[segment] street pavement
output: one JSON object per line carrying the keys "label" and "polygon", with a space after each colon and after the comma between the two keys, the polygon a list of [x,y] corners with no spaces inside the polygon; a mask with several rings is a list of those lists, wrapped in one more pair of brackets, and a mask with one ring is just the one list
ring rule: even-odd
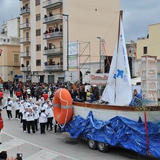
{"label": "street pavement", "polygon": [[[39,130],[34,134],[30,134],[22,132],[22,127],[19,121],[20,120],[15,119],[14,116],[14,108],[12,111],[13,117],[12,121],[7,119],[6,110],[2,110],[2,114],[4,121],[4,127],[2,131],[1,138],[2,143],[0,146],[0,151],[4,151],[3,150],[7,151],[8,155],[11,156],[16,157],[17,152],[18,153],[22,153],[23,155],[23,160],[132,160],[137,160],[135,159],[142,160],[155,160],[155,158],[151,157],[144,157],[134,152],[123,149],[116,147],[111,148],[109,152],[107,153],[102,153],[97,150],[93,150],[89,149],[85,140],[79,139],[72,139],[68,133],[59,133],[55,134],[54,131],[46,132],[46,134],[45,135],[41,135]],[[3,103],[4,104],[6,100],[9,95],[5,94],[4,96]],[[15,96],[11,99],[14,101],[16,97]],[[3,108],[3,106],[0,107]]]}

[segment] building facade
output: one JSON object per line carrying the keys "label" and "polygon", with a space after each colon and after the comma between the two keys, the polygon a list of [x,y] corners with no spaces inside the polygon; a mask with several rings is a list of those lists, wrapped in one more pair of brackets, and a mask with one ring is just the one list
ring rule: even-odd
{"label": "building facade", "polygon": [[1,55],[0,58],[0,76],[2,77],[3,81],[9,81],[7,80],[13,81],[15,75],[21,75],[20,68],[20,37],[20,28],[19,30],[20,24],[20,18],[18,17],[12,19],[7,21],[6,23],[1,26],[0,44]]}
{"label": "building facade", "polygon": [[2,53],[0,57],[0,76],[2,77],[3,81],[9,81],[7,80],[13,81],[15,75],[17,74],[21,74],[20,69],[20,55],[19,57],[20,49],[20,45],[19,38],[17,37],[1,36],[0,39],[0,48],[2,51]]}
{"label": "building facade", "polygon": [[[90,56],[91,62],[99,62],[100,57],[99,52],[99,40],[104,39],[107,44],[108,55],[112,55],[117,36],[118,29],[118,24],[120,5],[120,1],[116,0],[110,1],[102,0],[100,4],[98,0],[83,0],[79,1],[71,0],[52,0],[48,1],[44,0],[20,0],[20,23],[21,37],[20,41],[21,45],[20,55],[21,61],[21,70],[24,76],[24,81],[28,80],[32,80],[32,82],[44,82],[48,83],[51,82],[64,81],[65,72],[68,68],[67,62],[68,47],[67,43],[78,41],[85,42],[89,42],[91,50]],[[79,59],[79,63],[83,63],[84,59],[84,55]],[[83,50],[81,47],[79,50]]]}
{"label": "building facade", "polygon": [[16,37],[20,37],[20,17],[15,17],[17,18],[12,18],[14,19],[9,20],[4,24],[3,24],[1,28],[2,28],[1,35],[3,36]]}
{"label": "building facade", "polygon": [[149,32],[147,36],[146,37],[138,38],[137,43],[137,58],[140,59],[141,59],[141,56],[146,55],[157,56],[157,59],[160,59],[160,44],[159,40],[160,34],[160,23],[158,24],[149,25]]}

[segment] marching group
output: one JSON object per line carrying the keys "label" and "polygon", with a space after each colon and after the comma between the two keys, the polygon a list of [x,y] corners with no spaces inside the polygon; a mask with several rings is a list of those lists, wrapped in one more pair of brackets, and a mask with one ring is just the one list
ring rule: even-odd
{"label": "marching group", "polygon": [[[53,117],[52,104],[50,100],[48,99],[45,100],[42,98],[38,101],[34,103],[32,99],[33,98],[30,98],[26,100],[22,100],[20,101],[18,97],[14,103],[13,102],[9,96],[3,108],[4,109],[6,109],[8,119],[12,119],[12,107],[16,108],[15,109],[15,118],[20,120],[21,125],[22,123],[23,128],[23,132],[28,132],[29,134],[31,129],[33,134],[34,133],[37,131],[38,131],[38,122],[40,125],[40,132],[41,134],[45,134],[45,129],[46,129],[51,131],[53,127]],[[55,133],[56,131],[56,124],[55,126]]]}

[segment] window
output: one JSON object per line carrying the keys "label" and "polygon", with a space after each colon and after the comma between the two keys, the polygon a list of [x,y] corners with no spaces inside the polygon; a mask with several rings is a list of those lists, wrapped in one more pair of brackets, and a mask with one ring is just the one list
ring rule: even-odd
{"label": "window", "polygon": [[35,0],[36,2],[35,1],[36,6],[39,5],[40,5],[40,0]]}
{"label": "window", "polygon": [[26,38],[29,38],[29,32],[26,32]]}
{"label": "window", "polygon": [[60,58],[60,65],[63,65],[63,58]]}
{"label": "window", "polygon": [[41,66],[41,60],[36,60],[36,66]]}
{"label": "window", "polygon": [[62,33],[63,29],[63,25],[60,25],[60,30]]}
{"label": "window", "polygon": [[25,8],[29,8],[29,4],[27,4],[29,3],[25,4]]}
{"label": "window", "polygon": [[26,65],[28,68],[29,64],[29,61],[26,61]]}
{"label": "window", "polygon": [[143,54],[147,54],[147,47],[144,47],[143,50]]}
{"label": "window", "polygon": [[26,46],[26,52],[29,53],[29,46]]}
{"label": "window", "polygon": [[10,39],[7,39],[7,42],[10,42]]}
{"label": "window", "polygon": [[29,23],[29,18],[26,18],[26,23]]}
{"label": "window", "polygon": [[4,39],[4,42],[6,42],[6,39]]}
{"label": "window", "polygon": [[36,17],[36,21],[40,21],[41,18],[39,13],[38,15],[37,13]]}
{"label": "window", "polygon": [[14,54],[14,62],[19,62],[19,55],[18,54]]}
{"label": "window", "polygon": [[37,29],[36,32],[36,36],[40,36],[41,34],[41,29]]}
{"label": "window", "polygon": [[36,47],[36,51],[41,51],[41,44],[37,44]]}
{"label": "window", "polygon": [[63,41],[60,41],[60,48],[63,48]]}

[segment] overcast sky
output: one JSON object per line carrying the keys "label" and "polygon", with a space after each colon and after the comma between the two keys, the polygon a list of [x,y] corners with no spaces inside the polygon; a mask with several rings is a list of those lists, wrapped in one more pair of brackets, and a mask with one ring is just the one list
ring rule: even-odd
{"label": "overcast sky", "polygon": [[[145,37],[148,33],[148,25],[158,23],[160,23],[160,0],[121,0],[121,8],[124,12],[123,13],[123,19],[124,31],[126,39],[126,41],[137,40],[138,37]],[[18,0],[0,0],[0,7],[1,5],[0,14],[0,25],[7,21],[8,20],[16,17],[19,16],[20,5],[20,1]]]}

